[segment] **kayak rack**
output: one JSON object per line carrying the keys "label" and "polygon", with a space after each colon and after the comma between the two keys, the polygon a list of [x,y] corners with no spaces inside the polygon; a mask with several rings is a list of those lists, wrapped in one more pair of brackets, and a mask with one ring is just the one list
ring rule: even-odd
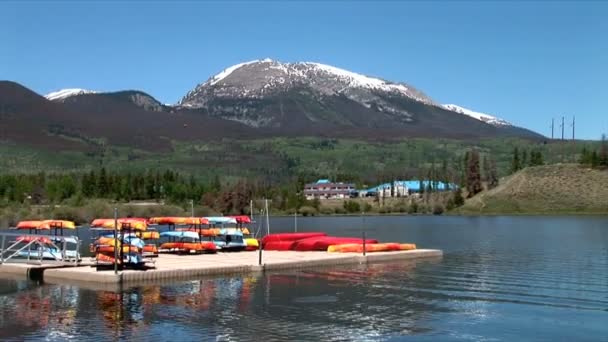
{"label": "kayak rack", "polygon": [[79,252],[81,241],[75,236],[28,234],[0,232],[0,264],[13,263],[35,263],[42,265],[46,261],[51,261],[55,264],[77,266],[80,261],[80,256]]}

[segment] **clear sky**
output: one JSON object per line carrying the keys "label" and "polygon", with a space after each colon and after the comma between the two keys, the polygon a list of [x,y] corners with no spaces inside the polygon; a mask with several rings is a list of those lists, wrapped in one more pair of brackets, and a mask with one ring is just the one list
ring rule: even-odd
{"label": "clear sky", "polygon": [[97,90],[139,89],[148,92],[164,103],[175,103],[190,89],[230,65],[253,59],[271,58],[286,62],[315,61],[390,80],[408,82],[441,103],[454,103],[471,109],[496,115],[514,123],[549,135],[551,118],[565,115],[568,122],[576,114],[578,137],[596,139],[608,129],[608,2],[530,2],[516,1],[491,2],[473,1],[387,2],[337,1],[282,2],[106,1],[89,2],[65,1],[5,1],[0,2],[0,78],[16,81],[42,94],[59,89],[76,87]]}

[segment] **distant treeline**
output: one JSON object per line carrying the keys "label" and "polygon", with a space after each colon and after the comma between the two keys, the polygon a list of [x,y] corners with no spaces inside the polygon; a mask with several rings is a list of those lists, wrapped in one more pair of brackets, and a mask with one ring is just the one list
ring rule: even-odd
{"label": "distant treeline", "polygon": [[605,135],[603,135],[599,149],[590,149],[584,148],[580,156],[579,163],[585,166],[589,166],[593,168],[608,168],[608,143]]}

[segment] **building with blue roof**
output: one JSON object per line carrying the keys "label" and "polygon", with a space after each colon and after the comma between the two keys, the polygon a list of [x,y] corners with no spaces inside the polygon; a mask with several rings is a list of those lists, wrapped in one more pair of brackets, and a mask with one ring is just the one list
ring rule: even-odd
{"label": "building with blue roof", "polygon": [[437,181],[403,180],[381,184],[362,191],[366,196],[374,196],[377,194],[382,197],[400,197],[407,196],[413,193],[418,193],[426,191],[430,188],[433,191],[448,191],[457,188],[456,184]]}

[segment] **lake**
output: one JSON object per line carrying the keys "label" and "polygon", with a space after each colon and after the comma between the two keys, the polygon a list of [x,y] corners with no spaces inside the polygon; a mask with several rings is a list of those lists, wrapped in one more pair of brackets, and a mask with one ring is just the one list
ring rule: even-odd
{"label": "lake", "polygon": [[[584,341],[608,340],[608,217],[515,217],[385,216],[381,217],[346,217],[298,218],[297,231],[323,231],[340,236],[360,236],[364,229],[368,237],[386,241],[414,242],[421,248],[437,248],[445,251],[443,258],[416,262],[396,262],[218,278],[211,278],[127,289],[119,293],[59,285],[40,285],[29,281],[0,279],[0,340],[44,339],[49,340],[93,339],[176,340],[350,341],[400,341],[404,340],[503,341],[507,340]],[[271,218],[271,232],[294,231],[294,218]]]}

